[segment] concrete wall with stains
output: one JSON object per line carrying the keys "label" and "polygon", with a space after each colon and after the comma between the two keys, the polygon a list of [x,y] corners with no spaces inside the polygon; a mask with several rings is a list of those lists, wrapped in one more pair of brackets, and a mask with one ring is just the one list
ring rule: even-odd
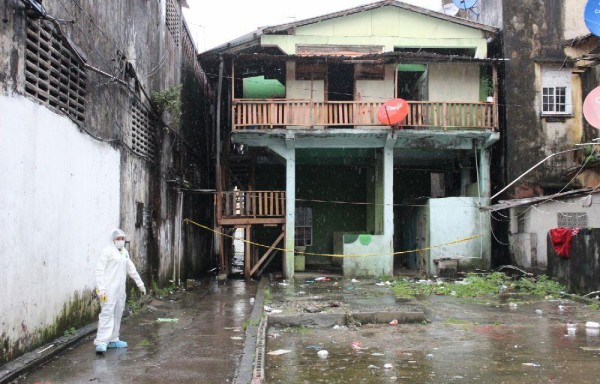
{"label": "concrete wall with stains", "polygon": [[534,270],[541,273],[545,272],[549,266],[547,258],[548,252],[546,238],[550,230],[559,226],[558,213],[583,213],[587,214],[587,228],[595,228],[600,227],[600,208],[597,203],[600,195],[596,192],[592,197],[592,205],[588,206],[582,205],[581,197],[577,197],[558,200],[550,200],[538,205],[534,208],[530,206],[510,209],[510,230],[509,239],[513,263],[521,268]]}
{"label": "concrete wall with stains", "polygon": [[[94,281],[93,268],[99,253],[106,244],[111,230],[119,226],[127,233],[132,257],[147,285],[193,276],[209,264],[204,261],[189,261],[184,258],[209,258],[205,237],[191,231],[185,240],[186,250],[179,248],[179,225],[186,214],[200,211],[206,200],[187,199],[184,210],[179,210],[180,188],[211,188],[213,174],[208,169],[212,145],[203,142],[211,120],[208,110],[208,89],[201,86],[206,77],[197,62],[195,50],[179,19],[167,24],[167,2],[181,15],[179,0],[87,2],[48,0],[43,3],[50,16],[69,22],[60,23],[60,30],[45,21],[39,26],[43,31],[66,37],[88,66],[85,73],[84,117],[78,121],[64,109],[47,103],[26,91],[26,50],[28,17],[20,0],[0,2],[0,92],[3,112],[0,118],[3,152],[2,170],[9,165],[5,179],[12,183],[10,198],[19,203],[11,207],[2,201],[0,215],[10,212],[15,221],[3,224],[3,230],[12,231],[7,243],[0,243],[0,258],[16,270],[0,271],[0,281],[12,290],[2,289],[2,309],[2,332],[10,329],[10,336],[2,335],[2,361],[16,356],[95,316],[96,308],[91,298]],[[180,84],[184,70],[196,90],[186,89],[181,120],[168,114],[159,117],[150,94]],[[155,138],[156,149],[145,156],[134,150],[134,126],[145,118],[148,122],[148,133]],[[28,253],[18,258],[12,249],[16,244]],[[40,255],[48,255],[47,266],[39,266]],[[24,310],[15,311],[16,303],[23,304]],[[190,266],[182,271],[177,265]],[[134,107],[143,112],[134,114]],[[3,316],[12,310],[15,315]]]}
{"label": "concrete wall with stains", "polygon": [[426,272],[433,275],[437,274],[435,260],[445,258],[458,259],[460,268],[464,270],[471,270],[475,268],[489,268],[491,264],[491,238],[489,217],[478,210],[479,198],[461,197],[451,197],[447,198],[429,199],[426,207],[420,208],[417,217],[415,233],[417,237],[416,245],[419,249],[429,247],[433,248],[422,252],[425,262]]}
{"label": "concrete wall with stains", "polygon": [[90,320],[96,310],[91,296],[95,283],[95,265],[101,251],[110,241],[111,230],[119,226],[120,206],[120,154],[112,145],[100,142],[80,133],[78,127],[67,118],[56,114],[25,97],[0,95],[0,172],[2,191],[0,195],[0,263],[3,267],[0,273],[0,364],[31,346],[44,341],[62,327],[78,326]]}
{"label": "concrete wall with stains", "polygon": [[600,290],[600,228],[593,228],[590,230],[573,237],[571,244],[571,257],[567,258],[558,256],[550,245],[550,240],[549,236],[541,241],[548,243],[548,275],[556,279],[561,283],[567,286],[567,291],[583,295],[592,292]]}
{"label": "concrete wall with stains", "polygon": [[[503,138],[505,151],[503,170],[505,183],[512,181],[548,155],[569,148],[582,141],[583,126],[581,109],[582,99],[581,82],[578,74],[573,72],[571,78],[572,113],[562,116],[542,116],[542,70],[550,65],[570,69],[562,44],[565,39],[584,33],[583,10],[586,0],[554,1],[533,0],[535,1],[502,0],[502,7],[498,8],[498,2],[481,2],[481,13],[484,20],[491,20],[502,16],[502,47],[497,54],[506,59],[503,70],[504,76],[502,86],[503,98],[506,102],[504,108]],[[568,168],[577,165],[579,159],[573,154],[557,156],[529,174],[507,192],[506,197],[518,198],[551,192],[564,186],[563,175]]]}

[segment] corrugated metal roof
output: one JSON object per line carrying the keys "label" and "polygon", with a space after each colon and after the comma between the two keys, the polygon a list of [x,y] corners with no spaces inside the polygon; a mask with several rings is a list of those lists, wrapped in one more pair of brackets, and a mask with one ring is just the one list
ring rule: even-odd
{"label": "corrugated metal roof", "polygon": [[600,193],[600,191],[597,191],[591,188],[585,188],[581,189],[558,193],[551,195],[539,196],[528,198],[508,200],[500,201],[496,204],[485,207],[480,208],[481,211],[488,211],[492,212],[527,205],[543,202],[548,200],[552,200],[561,199],[567,197],[576,197],[576,196],[594,193]]}

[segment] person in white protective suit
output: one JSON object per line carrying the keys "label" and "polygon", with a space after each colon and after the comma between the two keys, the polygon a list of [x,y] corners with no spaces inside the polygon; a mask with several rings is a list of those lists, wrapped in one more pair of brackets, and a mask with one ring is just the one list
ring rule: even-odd
{"label": "person in white protective suit", "polygon": [[133,279],[142,294],[146,294],[146,290],[125,246],[125,234],[121,229],[117,229],[112,232],[113,244],[108,246],[104,249],[96,266],[96,290],[101,306],[101,312],[99,316],[97,335],[94,341],[97,353],[103,353],[112,348],[127,348],[127,343],[119,339],[120,323],[126,300],[126,280],[127,274]]}

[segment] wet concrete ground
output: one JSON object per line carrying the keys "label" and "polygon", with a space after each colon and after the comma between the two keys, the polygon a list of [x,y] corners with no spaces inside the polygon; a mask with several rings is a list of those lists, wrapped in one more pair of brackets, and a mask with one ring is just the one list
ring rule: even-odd
{"label": "wet concrete ground", "polygon": [[[121,329],[121,338],[129,343],[129,348],[121,350],[110,350],[103,356],[95,354],[92,335],[48,364],[13,383],[172,383],[227,383],[233,381],[243,347],[245,337],[243,327],[252,309],[250,299],[255,296],[257,283],[234,280],[224,282],[204,281],[196,288],[190,291],[177,293],[164,300],[155,300],[150,303],[150,311],[125,320]],[[158,318],[172,319],[177,318],[178,322],[157,322]]]}
{"label": "wet concrete ground", "polygon": [[[265,374],[268,383],[420,383],[600,383],[600,336],[598,330],[586,330],[585,323],[589,321],[600,321],[600,312],[571,301],[553,301],[535,298],[518,301],[516,305],[500,301],[495,297],[467,301],[451,297],[432,297],[408,304],[420,306],[426,313],[428,322],[419,324],[381,325],[367,325],[321,329],[317,328],[269,328],[266,346],[267,353],[282,349],[292,351],[282,355],[266,355]],[[297,281],[287,286],[272,285],[274,307],[281,307],[288,312],[292,311],[285,303],[285,296],[295,299],[306,296],[321,297],[328,291],[374,307],[396,307],[391,302],[395,300],[391,294],[355,294],[374,282],[362,282],[347,290],[351,283],[343,280],[321,283],[317,286],[304,280]],[[328,355],[325,359],[318,356],[318,350],[328,350]],[[574,331],[566,329],[569,322],[578,324]],[[406,306],[406,301],[397,301],[397,305]],[[305,299],[304,308],[311,301]]]}

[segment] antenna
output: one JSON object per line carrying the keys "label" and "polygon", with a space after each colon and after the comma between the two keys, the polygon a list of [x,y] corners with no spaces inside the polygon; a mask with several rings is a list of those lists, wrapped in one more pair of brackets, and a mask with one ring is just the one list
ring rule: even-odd
{"label": "antenna", "polygon": [[452,0],[454,5],[460,9],[460,10],[464,10],[472,12],[476,17],[478,19],[480,15],[480,14],[473,9],[477,6],[478,0]]}
{"label": "antenna", "polygon": [[477,4],[478,0],[452,0],[455,5],[460,9],[465,10],[469,10],[473,8]]}
{"label": "antenna", "polygon": [[452,16],[456,16],[460,10],[460,8],[453,3],[449,3],[442,6],[442,13]]}

